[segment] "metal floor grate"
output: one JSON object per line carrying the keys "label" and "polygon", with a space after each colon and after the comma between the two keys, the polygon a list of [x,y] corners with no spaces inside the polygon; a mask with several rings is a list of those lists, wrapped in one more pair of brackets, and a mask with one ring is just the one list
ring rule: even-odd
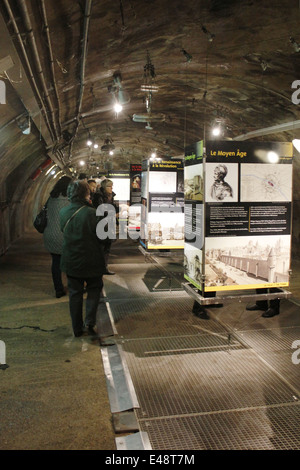
{"label": "metal floor grate", "polygon": [[300,435],[299,424],[300,412],[299,377],[300,366],[291,363],[292,341],[300,338],[299,307],[286,300],[281,302],[284,314],[268,319],[261,318],[261,312],[246,312],[246,304],[241,302],[225,303],[222,309],[207,309],[212,319],[203,321],[192,314],[193,299],[185,292],[153,292],[150,287],[157,281],[159,270],[146,264],[135,264],[133,259],[130,263],[114,265],[117,275],[106,280],[105,286],[116,331],[115,340],[122,351],[135,391],[139,406],[134,411],[141,432],[146,432],[153,450],[283,450],[300,449]]}
{"label": "metal floor grate", "polygon": [[156,417],[226,410],[230,410],[284,403],[295,403],[295,397],[293,390],[280,379],[264,362],[260,361],[252,351],[247,349],[242,350],[199,352],[175,355],[164,355],[145,357],[145,341],[139,342],[131,342],[129,352],[127,341],[124,345],[125,358],[132,378],[140,406],[137,414],[139,418]]}
{"label": "metal floor grate", "polygon": [[285,327],[287,328],[282,327],[278,328],[266,329],[262,330],[242,331],[241,333],[249,345],[257,351],[270,351],[291,350],[292,343],[296,340],[300,339],[300,327]]}
{"label": "metal floor grate", "polygon": [[300,446],[300,431],[299,427],[300,413],[300,405],[290,405],[278,407],[269,407],[257,409],[243,410],[185,417],[175,417],[140,421],[141,430],[147,432],[153,450],[251,450],[298,450]]}

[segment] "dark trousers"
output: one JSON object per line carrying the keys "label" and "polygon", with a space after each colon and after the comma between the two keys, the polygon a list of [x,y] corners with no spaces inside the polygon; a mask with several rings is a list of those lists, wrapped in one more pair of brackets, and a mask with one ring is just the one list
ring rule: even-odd
{"label": "dark trousers", "polygon": [[[280,299],[271,299],[270,298],[269,303],[270,308],[272,308],[276,311],[279,311],[280,303]],[[256,303],[260,308],[267,310],[268,308],[268,300],[257,300]],[[263,294],[268,292],[268,289],[266,288],[258,288],[260,289],[256,289],[256,293],[259,294]],[[276,292],[276,289],[274,289],[270,288],[270,292]]]}
{"label": "dark trousers", "polygon": [[52,261],[51,270],[53,282],[56,293],[60,293],[64,292],[64,287],[62,281],[62,275],[60,267],[61,254],[55,254],[51,253]]}
{"label": "dark trousers", "polygon": [[[91,327],[95,326],[97,310],[103,285],[102,276],[94,278],[78,278],[67,276],[69,293],[69,307],[74,334],[79,333],[83,330],[84,324]],[[87,294],[85,322],[83,324],[83,304],[84,284],[86,281],[86,290]]]}

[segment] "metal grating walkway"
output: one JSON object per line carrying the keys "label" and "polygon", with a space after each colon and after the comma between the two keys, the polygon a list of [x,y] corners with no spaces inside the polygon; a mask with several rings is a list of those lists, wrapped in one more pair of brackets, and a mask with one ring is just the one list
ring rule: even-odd
{"label": "metal grating walkway", "polygon": [[296,339],[300,339],[299,307],[288,300],[282,302],[282,313],[277,317],[265,320],[261,318],[261,312],[246,312],[244,303],[232,302],[219,309],[207,308],[211,320],[201,320],[191,313],[193,301],[184,291],[152,291],[151,286],[155,280],[155,273],[151,265],[151,276],[147,275],[148,263],[143,264],[134,245],[131,258],[120,264],[115,263],[112,268],[117,274],[105,284],[110,309],[116,332],[114,339],[122,350],[139,405],[134,411],[140,431],[147,434],[153,450],[242,450],[246,449],[265,450],[281,450],[300,449],[299,419],[300,415],[300,367],[291,362],[291,344]]}

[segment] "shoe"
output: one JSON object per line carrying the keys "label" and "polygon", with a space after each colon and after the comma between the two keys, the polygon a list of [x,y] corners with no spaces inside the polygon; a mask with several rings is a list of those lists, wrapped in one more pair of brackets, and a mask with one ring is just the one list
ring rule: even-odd
{"label": "shoe", "polygon": [[66,295],[66,292],[62,291],[64,292],[56,292],[56,298],[60,298]]}
{"label": "shoe", "polygon": [[276,310],[272,308],[270,308],[262,314],[262,317],[266,318],[270,318],[274,316],[279,315],[279,310]]}
{"label": "shoe", "polygon": [[210,318],[206,311],[204,307],[199,304],[195,302],[194,307],[193,305],[192,313],[199,318],[204,319],[208,319]]}
{"label": "shoe", "polygon": [[89,325],[87,331],[89,336],[98,336],[96,330],[95,332],[94,327],[90,326]]}
{"label": "shoe", "polygon": [[203,307],[201,307],[201,305],[196,302],[195,302],[192,309],[192,313],[196,314],[197,313],[203,309]]}
{"label": "shoe", "polygon": [[77,337],[79,337],[83,336],[84,332],[81,330],[82,331],[74,332],[74,336]]}
{"label": "shoe", "polygon": [[106,275],[114,275],[117,273],[108,270],[103,274]]}
{"label": "shoe", "polygon": [[193,312],[196,317],[198,318],[207,320],[210,319],[210,318],[207,312],[205,311],[207,310],[200,310],[197,312],[198,311],[194,312]]}
{"label": "shoe", "polygon": [[262,307],[256,304],[249,306],[246,307],[246,310],[251,311],[255,311],[260,310],[264,311],[269,307],[265,306],[267,307]]}

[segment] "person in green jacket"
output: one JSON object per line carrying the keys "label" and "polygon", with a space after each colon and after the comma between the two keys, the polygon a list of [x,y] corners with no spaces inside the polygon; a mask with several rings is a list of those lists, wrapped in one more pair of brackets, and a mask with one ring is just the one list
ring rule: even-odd
{"label": "person in green jacket", "polygon": [[[79,337],[86,333],[92,335],[96,334],[95,330],[97,309],[103,285],[102,277],[106,272],[106,267],[103,250],[104,242],[97,237],[96,228],[99,219],[96,215],[96,209],[92,207],[89,201],[90,193],[88,182],[78,180],[70,184],[68,188],[68,198],[70,201],[70,205],[63,208],[60,212],[60,227],[63,232],[64,236],[61,260],[61,270],[66,273],[68,282],[69,298],[69,307],[74,335],[75,337]],[[85,322],[83,322],[83,295],[85,282],[87,295]]]}

